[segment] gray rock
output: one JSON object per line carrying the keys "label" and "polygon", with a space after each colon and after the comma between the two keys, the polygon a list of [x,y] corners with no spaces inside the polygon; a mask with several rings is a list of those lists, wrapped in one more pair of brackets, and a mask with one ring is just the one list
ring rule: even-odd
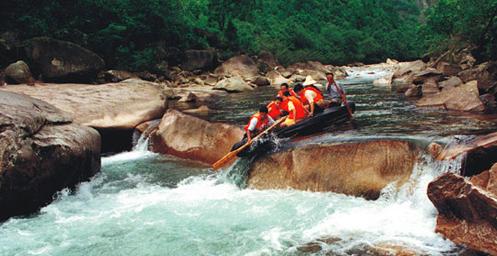
{"label": "gray rock", "polygon": [[33,80],[31,72],[28,65],[27,65],[24,61],[20,60],[16,62],[9,65],[5,70],[5,74],[6,80],[8,83],[29,84],[33,83],[34,80]]}
{"label": "gray rock", "polygon": [[218,82],[213,88],[213,89],[220,90],[224,90],[228,92],[237,92],[250,91],[254,89],[240,77],[236,76],[233,77],[227,78],[226,78]]}

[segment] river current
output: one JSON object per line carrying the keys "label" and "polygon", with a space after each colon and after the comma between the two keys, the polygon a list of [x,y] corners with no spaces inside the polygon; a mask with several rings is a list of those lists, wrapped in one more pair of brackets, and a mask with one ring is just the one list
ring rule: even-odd
{"label": "river current", "polygon": [[[339,255],[366,255],[375,247],[399,246],[412,249],[426,255],[457,255],[460,249],[434,232],[436,211],[426,196],[426,185],[441,173],[457,170],[461,159],[445,162],[435,162],[427,155],[421,155],[408,182],[400,189],[387,186],[378,200],[369,201],[362,198],[332,193],[321,193],[291,190],[267,190],[241,189],[226,178],[225,173],[215,174],[202,164],[147,152],[143,139],[134,150],[102,158],[102,171],[88,182],[80,184],[75,191],[64,190],[58,193],[55,201],[31,216],[11,218],[0,225],[0,256],[20,255],[214,255],[307,255],[305,245],[312,242],[319,244],[323,249],[316,254]],[[309,142],[362,138],[378,136],[402,136],[421,140],[434,138],[444,141],[454,140],[454,135],[484,133],[488,124],[478,118],[467,120],[460,117],[446,117],[445,121],[435,118],[445,114],[441,112],[414,111],[412,104],[398,99],[398,95],[384,88],[374,88],[369,81],[347,81],[350,98],[358,104],[356,117],[359,128],[352,130],[343,127],[334,132],[325,134],[318,138],[308,138]],[[238,122],[248,113],[238,105],[234,106],[239,111],[221,109],[210,119]],[[246,104],[252,108],[257,105],[250,102]],[[446,121],[448,126],[440,127]],[[432,128],[427,132],[427,124]],[[411,115],[402,119],[402,115]],[[457,120],[466,120],[462,124]]]}

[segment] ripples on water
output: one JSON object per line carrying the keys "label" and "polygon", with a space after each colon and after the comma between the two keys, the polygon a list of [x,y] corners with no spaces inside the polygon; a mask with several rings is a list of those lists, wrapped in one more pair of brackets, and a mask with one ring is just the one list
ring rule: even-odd
{"label": "ripples on water", "polygon": [[[433,162],[429,156],[422,156],[410,179],[399,191],[394,184],[385,188],[380,199],[373,201],[332,193],[318,193],[290,190],[265,190],[241,189],[225,179],[226,173],[214,174],[198,163],[154,154],[137,148],[136,151],[124,153],[102,159],[102,171],[89,182],[82,183],[75,192],[62,191],[53,203],[41,209],[40,213],[32,216],[12,218],[0,225],[0,255],[62,255],[66,256],[75,255],[300,255],[299,246],[324,238],[332,238],[334,242],[322,245],[322,254],[341,255],[364,254],[361,248],[377,244],[405,245],[427,255],[451,255],[458,253],[451,242],[445,240],[434,232],[436,211],[426,196],[427,184],[441,173],[458,169],[460,159],[450,162]],[[395,121],[409,111],[413,117],[425,115],[414,109],[410,103],[400,103],[393,99],[400,96],[363,84],[349,87],[350,98],[358,103],[356,118],[362,128],[357,130],[327,134],[314,142],[332,141],[340,138],[345,140],[358,135],[363,138],[389,134],[401,134],[413,127],[405,127],[404,120],[411,120],[408,115],[400,122]],[[250,100],[211,117],[213,119],[241,122],[249,113],[240,105],[247,104],[256,109],[257,102]],[[369,96],[362,90],[372,90],[376,96]],[[420,130],[426,130],[426,126],[415,123]],[[433,125],[428,115],[422,119]],[[459,124],[453,124],[454,129],[461,132]],[[437,127],[433,126],[432,135],[437,135]],[[261,99],[269,93],[261,91]]]}

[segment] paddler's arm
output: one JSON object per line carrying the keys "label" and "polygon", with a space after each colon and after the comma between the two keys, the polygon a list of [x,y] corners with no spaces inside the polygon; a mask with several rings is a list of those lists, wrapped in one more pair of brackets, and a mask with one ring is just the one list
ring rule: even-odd
{"label": "paddler's arm", "polygon": [[305,96],[307,100],[309,103],[310,110],[309,113],[310,116],[313,116],[315,108],[314,101],[314,96],[312,95],[312,91],[306,91]]}
{"label": "paddler's arm", "polygon": [[252,118],[250,121],[249,126],[246,133],[247,135],[247,143],[250,143],[252,140],[252,132],[254,131],[258,121],[257,118]]}
{"label": "paddler's arm", "polygon": [[275,122],[275,121],[272,117],[268,115],[267,118],[268,116],[268,126],[270,126],[274,124]]}

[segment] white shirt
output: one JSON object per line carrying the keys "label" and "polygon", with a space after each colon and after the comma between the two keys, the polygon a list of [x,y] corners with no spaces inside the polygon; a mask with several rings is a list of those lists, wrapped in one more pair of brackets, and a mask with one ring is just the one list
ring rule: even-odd
{"label": "white shirt", "polygon": [[[255,117],[254,117],[250,119],[248,130],[252,132],[254,131],[256,126],[258,122],[258,119]],[[267,117],[269,121],[269,125],[272,125],[275,121],[268,115]]]}
{"label": "white shirt", "polygon": [[316,92],[315,92],[311,90],[306,90],[304,94],[305,97],[309,103],[314,102],[314,98],[318,96],[317,95]]}

